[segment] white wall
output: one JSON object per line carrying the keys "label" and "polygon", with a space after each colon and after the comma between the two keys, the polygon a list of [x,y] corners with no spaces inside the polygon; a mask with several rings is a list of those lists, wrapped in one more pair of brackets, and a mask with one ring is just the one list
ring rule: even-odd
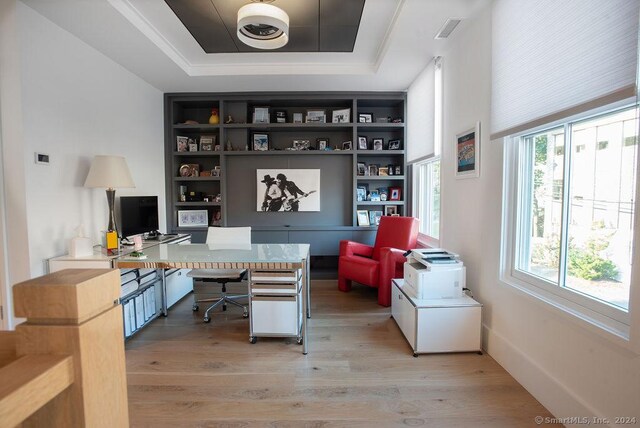
{"label": "white wall", "polygon": [[[26,197],[26,208],[22,212],[28,232],[23,229],[8,242],[11,249],[16,241],[28,243],[28,256],[21,261],[31,278],[45,273],[44,260],[67,253],[69,241],[78,225],[84,224],[86,233],[97,244],[101,242],[101,230],[106,227],[108,210],[104,189],[82,188],[92,157],[97,154],[121,155],[126,158],[136,185],[136,189],[117,189],[116,196],[131,195],[159,195],[160,224],[165,225],[164,167],[163,94],[159,91],[69,33],[61,29],[22,3],[16,1],[17,25],[13,35],[19,46],[19,75],[15,75],[11,83],[21,91],[18,97],[22,139],[2,140],[5,153],[8,145],[19,154],[5,160],[5,186]],[[52,162],[47,166],[34,164],[34,151],[49,153]],[[17,163],[22,171],[10,176],[6,166]],[[9,218],[8,231],[14,226]]]}
{"label": "white wall", "polygon": [[[640,416],[640,357],[596,333],[581,322],[569,317],[499,281],[502,174],[502,142],[489,141],[491,62],[491,12],[489,8],[455,32],[448,51],[444,53],[444,146],[442,162],[442,246],[460,254],[467,266],[468,285],[484,306],[484,341],[487,351],[556,416],[608,416]],[[481,121],[481,174],[479,179],[456,180],[454,175],[455,155],[454,148],[455,134],[471,127],[477,121]]]}

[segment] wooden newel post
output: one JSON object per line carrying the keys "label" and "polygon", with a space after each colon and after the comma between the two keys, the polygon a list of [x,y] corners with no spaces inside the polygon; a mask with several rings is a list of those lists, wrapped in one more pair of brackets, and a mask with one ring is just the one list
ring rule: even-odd
{"label": "wooden newel post", "polygon": [[120,295],[120,276],[118,270],[91,269],[68,269],[18,284],[13,287],[15,316],[27,318],[26,322],[17,326],[16,353],[18,357],[36,354],[70,355],[73,359],[74,381],[72,385],[25,421],[24,426],[71,427],[129,427],[126,375],[122,318],[122,310],[118,300]]}

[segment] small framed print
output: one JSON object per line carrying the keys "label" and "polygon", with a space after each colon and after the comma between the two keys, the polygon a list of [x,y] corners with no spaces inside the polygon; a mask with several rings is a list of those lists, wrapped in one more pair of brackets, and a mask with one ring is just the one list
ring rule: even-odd
{"label": "small framed print", "polygon": [[358,122],[361,123],[372,123],[373,121],[373,114],[371,113],[359,113],[358,116]]}
{"label": "small framed print", "polygon": [[379,190],[373,190],[370,192],[369,199],[372,202],[381,202]]}
{"label": "small framed print", "polygon": [[287,123],[287,111],[285,110],[277,110],[276,109],[275,114],[276,123]]}
{"label": "small framed print", "polygon": [[367,150],[368,148],[368,140],[366,136],[359,136],[358,139],[358,150]]}
{"label": "small framed print", "polygon": [[303,114],[301,113],[293,113],[293,123],[303,123]]}
{"label": "small framed print", "polygon": [[189,152],[197,152],[198,150],[198,145],[192,140],[190,140],[189,145]]}
{"label": "small framed print", "polygon": [[359,202],[366,201],[366,194],[367,192],[366,187],[360,186],[356,188],[356,193],[357,201]]}
{"label": "small framed print", "polygon": [[199,175],[199,164],[182,164],[179,169],[179,176],[182,177],[198,177]]}
{"label": "small framed print", "polygon": [[373,141],[373,150],[383,150],[383,141],[385,141],[381,138],[374,138]]}
{"label": "small framed print", "polygon": [[253,116],[253,123],[270,123],[269,111],[269,107],[254,107]]}
{"label": "small framed print", "polygon": [[396,165],[395,168],[394,175],[402,175],[402,167],[400,165]]}
{"label": "small framed print", "polygon": [[397,216],[398,214],[398,207],[394,205],[387,205],[389,206],[385,206],[385,215],[388,216]]}
{"label": "small framed print", "polygon": [[372,225],[378,226],[380,222],[380,220],[382,216],[382,211],[369,211],[369,219],[370,225],[374,226]]}
{"label": "small framed print", "polygon": [[342,150],[352,150],[352,141],[347,141],[342,143]]}
{"label": "small framed print", "polygon": [[376,164],[372,164],[368,166],[368,170],[369,176],[378,176],[378,165]]}
{"label": "small framed print", "polygon": [[306,118],[306,122],[309,123],[326,123],[326,115],[324,110],[308,110],[307,113]]}
{"label": "small framed print", "polygon": [[399,187],[390,187],[389,190],[390,194],[389,195],[389,200],[392,201],[400,201],[402,196],[402,189]]}
{"label": "small framed print", "polygon": [[317,150],[326,150],[329,146],[329,139],[327,138],[320,138],[316,139],[317,146]]}
{"label": "small framed print", "polygon": [[358,226],[370,226],[368,210],[357,210],[357,220]]}
{"label": "small framed print", "polygon": [[207,210],[178,210],[178,227],[208,227],[208,214]]}
{"label": "small framed print", "polygon": [[201,136],[200,141],[200,151],[213,151],[215,142],[215,136]]}
{"label": "small framed print", "polygon": [[359,176],[363,176],[367,175],[367,171],[366,164],[363,162],[358,162],[357,165],[357,175]]}
{"label": "small framed print", "polygon": [[395,140],[390,140],[388,143],[388,149],[391,150],[400,150],[400,140],[398,139],[393,139]]}
{"label": "small framed print", "polygon": [[479,177],[480,169],[480,122],[477,122],[475,127],[460,133],[456,135],[456,151],[457,155],[456,170],[456,178],[475,178]]}
{"label": "small framed print", "polygon": [[310,144],[309,140],[293,140],[292,149],[295,150],[309,150],[310,146]]}
{"label": "small framed print", "polygon": [[260,133],[255,133],[252,137],[253,145],[253,147],[252,145],[254,151],[268,151],[269,149],[269,138],[268,134]]}
{"label": "small framed print", "polygon": [[221,175],[221,170],[217,165],[215,168],[210,171],[212,177],[220,177]]}
{"label": "small framed print", "polygon": [[378,170],[378,175],[381,176],[388,176],[389,174],[389,168],[387,167],[379,167]]}
{"label": "small framed print", "polygon": [[332,123],[349,123],[350,121],[350,110],[348,107],[347,109],[335,110],[332,113]]}
{"label": "small framed print", "polygon": [[189,138],[185,136],[176,136],[177,144],[176,150],[179,152],[187,152],[188,150],[188,144]]}

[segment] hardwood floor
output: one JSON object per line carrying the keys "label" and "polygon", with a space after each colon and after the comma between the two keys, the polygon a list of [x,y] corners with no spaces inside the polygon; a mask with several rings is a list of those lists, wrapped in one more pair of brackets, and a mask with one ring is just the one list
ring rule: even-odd
{"label": "hardwood floor", "polygon": [[215,313],[210,324],[202,324],[201,313],[191,312],[191,294],[171,309],[168,318],[155,321],[126,344],[130,420],[133,427],[392,427],[398,426],[471,427],[483,426],[500,427],[536,426],[534,416],[552,417],[550,413],[488,355],[466,354],[422,355],[416,359],[390,314],[390,309],[377,306],[376,290],[356,285],[351,293],[339,293],[336,280],[312,281],[312,317],[309,321],[309,354],[304,356],[293,338],[259,338],[256,344],[250,345],[248,322],[237,308]]}

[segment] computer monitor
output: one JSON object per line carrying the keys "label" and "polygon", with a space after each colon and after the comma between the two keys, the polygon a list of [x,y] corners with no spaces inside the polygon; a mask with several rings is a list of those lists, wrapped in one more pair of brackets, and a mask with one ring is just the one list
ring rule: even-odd
{"label": "computer monitor", "polygon": [[146,233],[150,233],[154,234],[159,229],[158,210],[158,196],[122,196],[120,200],[121,226],[120,231],[123,237]]}

